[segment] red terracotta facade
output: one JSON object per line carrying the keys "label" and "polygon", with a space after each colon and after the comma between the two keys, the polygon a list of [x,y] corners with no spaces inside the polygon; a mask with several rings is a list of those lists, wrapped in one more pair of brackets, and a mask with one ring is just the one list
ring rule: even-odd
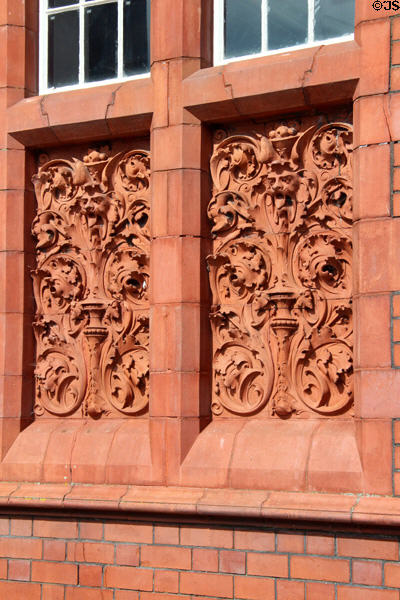
{"label": "red terracotta facade", "polygon": [[355,40],[212,67],[212,0],[151,0],[151,78],[37,96],[38,8],[36,1],[4,0],[0,9],[1,47],[5,58],[0,69],[1,199],[0,402],[0,597],[49,599],[178,600],[201,598],[299,600],[400,599],[399,527],[400,523],[400,409],[398,404],[400,355],[399,201],[400,17],[398,10],[374,10],[370,1],[356,0]]}

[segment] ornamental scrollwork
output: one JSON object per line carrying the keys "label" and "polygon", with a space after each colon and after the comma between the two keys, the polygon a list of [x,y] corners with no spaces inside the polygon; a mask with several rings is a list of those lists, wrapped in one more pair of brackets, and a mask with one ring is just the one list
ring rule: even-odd
{"label": "ornamental scrollwork", "polygon": [[353,399],[352,384],[352,230],[352,127],[345,123],[330,123],[305,129],[281,125],[264,134],[217,136],[210,165],[213,182],[213,195],[208,208],[213,240],[213,253],[208,258],[209,279],[212,293],[211,324],[213,335],[213,386],[212,411],[216,414],[252,414],[260,412],[285,418],[294,415],[332,415],[351,411]]}
{"label": "ornamental scrollwork", "polygon": [[35,413],[62,416],[76,414],[97,418],[103,415],[134,415],[146,410],[148,403],[149,360],[148,355],[149,323],[148,287],[149,283],[149,228],[150,159],[148,151],[135,150],[109,157],[103,152],[91,151],[81,160],[52,160],[41,165],[33,180],[37,201],[37,213],[31,229],[36,243],[36,269],[32,272],[36,305],[34,324],[37,349],[35,374],[36,386]]}

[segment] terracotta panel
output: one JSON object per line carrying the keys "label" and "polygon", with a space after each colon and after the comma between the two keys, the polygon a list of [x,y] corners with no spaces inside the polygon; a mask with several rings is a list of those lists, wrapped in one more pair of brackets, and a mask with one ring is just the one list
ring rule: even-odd
{"label": "terracotta panel", "polygon": [[71,456],[78,432],[82,428],[83,424],[80,420],[60,420],[56,429],[50,434],[43,465],[43,482],[71,482]]}
{"label": "terracotta panel", "polygon": [[[175,1],[165,0],[156,0],[152,3],[151,24],[152,37],[151,58],[152,62],[174,58],[185,57],[201,57],[201,5],[200,0],[195,0],[189,3],[182,0]],[[165,27],[167,21],[169,26]]]}
{"label": "terracotta panel", "polygon": [[355,368],[366,368],[391,367],[390,340],[390,296],[386,294],[374,296],[364,295],[354,299],[355,327],[357,332],[355,349],[354,350],[354,360]]}
{"label": "terracotta panel", "polygon": [[[354,227],[356,234],[355,250],[358,254],[359,270],[356,274],[354,283],[355,291],[365,294],[376,292],[385,292],[398,289],[400,282],[400,277],[394,266],[396,264],[399,251],[399,240],[400,225],[397,219],[382,219],[378,221],[368,221],[356,223]],[[381,264],[386,264],[388,268],[382,269]]]}
{"label": "terracotta panel", "polygon": [[[187,169],[195,169],[201,167],[201,144],[200,146],[202,132],[200,127],[195,125],[177,125],[166,128],[162,128],[153,130],[152,135],[152,144],[153,150],[152,159],[153,171],[161,171],[184,168]],[[169,151],[165,152],[165,147],[169,147]]]}
{"label": "terracotta panel", "polygon": [[366,418],[396,418],[400,417],[400,409],[396,397],[400,388],[400,370],[368,370],[356,373],[356,378],[355,385],[361,400],[359,416]]}
{"label": "terracotta panel", "polygon": [[363,492],[363,467],[357,443],[355,427],[353,422],[338,421],[328,421],[321,422],[313,437],[311,444],[308,465],[308,474],[307,478],[309,489],[328,492]]}
{"label": "terracotta panel", "polygon": [[395,40],[400,38],[400,19],[397,15],[397,17],[393,19],[392,24],[392,39]]}
{"label": "terracotta panel", "polygon": [[44,421],[36,423],[30,428],[19,435],[16,441],[8,453],[0,467],[3,479],[10,480],[41,481],[42,477],[42,464],[44,460],[50,435],[60,424],[55,421]]}
{"label": "terracotta panel", "polygon": [[150,416],[175,416],[189,417],[198,416],[208,416],[210,412],[209,402],[211,382],[209,373],[187,372],[176,373],[170,372],[152,372],[150,380]]}
{"label": "terracotta panel", "polygon": [[386,217],[390,216],[390,148],[389,144],[372,146],[360,147],[354,151],[354,220],[378,217]]}
{"label": "terracotta panel", "polygon": [[23,27],[17,26],[3,26],[0,26],[0,46],[7,50],[7,60],[3,60],[0,69],[0,87],[4,87],[8,86],[18,88],[25,88],[25,31]]}
{"label": "terracotta panel", "polygon": [[[208,316],[204,307],[194,302],[183,304],[153,305],[150,310],[152,340],[150,344],[150,371],[203,371],[209,363],[208,327],[207,322]],[[191,337],[183,335],[185,331],[192,331]]]}
{"label": "terracotta panel", "polygon": [[360,80],[356,90],[355,97],[388,92],[389,85],[389,71],[388,67],[390,54],[390,21],[387,19],[381,19],[361,23],[356,30],[356,38],[361,48]]}
{"label": "terracotta panel", "polygon": [[[156,237],[186,235],[191,236],[206,236],[208,232],[208,221],[206,217],[206,208],[209,198],[209,181],[208,174],[198,170],[184,169],[180,169],[167,172],[157,172],[152,174],[153,203],[156,208],[152,215],[152,235]],[[186,194],[186,190],[190,190],[190,194]]]}
{"label": "terracotta panel", "polygon": [[105,113],[106,121],[112,135],[122,135],[145,132],[149,131],[153,107],[153,88],[152,83],[149,76],[149,78],[125,82],[114,90],[110,104],[108,104]]}
{"label": "terracotta panel", "polygon": [[185,59],[170,61],[169,68],[168,94],[170,98],[174,98],[174,102],[168,102],[169,125],[184,123],[187,124],[200,125],[199,120],[190,112],[183,107],[183,88],[182,84],[183,80],[201,68],[201,61],[198,59]]}
{"label": "terracotta panel", "polygon": [[[365,489],[367,493],[383,494],[390,495],[392,491],[392,454],[393,450],[391,440],[392,436],[391,432],[392,424],[390,419],[362,419],[358,425],[358,441],[360,453],[362,458]],[[364,414],[363,404],[361,404],[360,414]]]}
{"label": "terracotta panel", "polygon": [[154,115],[151,124],[153,128],[168,127],[169,121],[168,83],[170,63],[166,61],[157,62],[152,65],[151,75],[154,86]]}
{"label": "terracotta panel", "polygon": [[[150,276],[152,280],[151,293],[151,300],[154,304],[186,302],[199,302],[201,298],[201,288],[205,281],[204,271],[200,269],[201,242],[199,238],[185,237],[181,238],[166,237],[154,239],[152,243],[151,254],[151,266]],[[163,268],[167,263],[169,268]]]}
{"label": "terracotta panel", "polygon": [[[314,420],[298,423],[289,423],[282,421],[273,421],[255,420],[245,422],[237,436],[229,468],[229,482],[232,487],[245,488],[303,490],[306,482],[306,471],[310,441],[314,432],[318,425]],[[296,448],[295,455],[292,449]],[[289,430],[290,434],[285,433]]]}
{"label": "terracotta panel", "polygon": [[395,18],[398,13],[396,9],[390,9],[390,5],[384,5],[382,2],[382,6],[377,10],[372,3],[365,2],[365,3],[357,1],[356,3],[355,20],[356,25],[361,22],[365,21],[369,21],[377,19],[387,19],[394,16]]}
{"label": "terracotta panel", "polygon": [[[141,419],[133,422],[129,421],[124,423],[116,432],[113,438],[112,444],[108,455],[106,469],[106,481],[109,483],[127,483],[146,484],[153,480],[151,445],[149,426],[147,419]],[[158,441],[161,447],[161,440]]]}
{"label": "terracotta panel", "polygon": [[83,428],[78,432],[71,456],[72,481],[77,482],[82,482],[105,483],[106,479],[106,465],[112,443],[117,432],[124,424],[124,420],[114,420],[95,422],[86,422]]}
{"label": "terracotta panel", "polygon": [[226,487],[228,484],[229,470],[233,448],[237,434],[243,428],[243,423],[237,421],[225,422],[211,423],[201,434],[189,452],[181,468],[181,481],[183,485],[204,485],[208,487]]}
{"label": "terracotta panel", "polygon": [[397,101],[390,100],[384,95],[373,95],[357,99],[354,103],[354,147],[356,148],[360,145],[365,145],[381,143],[390,141],[396,130],[393,124],[398,112],[397,105]]}

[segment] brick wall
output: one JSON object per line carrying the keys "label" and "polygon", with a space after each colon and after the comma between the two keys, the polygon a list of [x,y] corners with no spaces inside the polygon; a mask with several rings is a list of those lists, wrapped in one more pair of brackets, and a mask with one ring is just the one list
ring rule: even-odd
{"label": "brick wall", "polygon": [[294,532],[274,528],[212,527],[190,524],[177,525],[160,523],[40,519],[3,519],[0,524],[0,598],[42,600],[192,600],[224,598],[257,600],[399,600],[400,577],[399,536],[361,535],[340,532],[298,530]]}

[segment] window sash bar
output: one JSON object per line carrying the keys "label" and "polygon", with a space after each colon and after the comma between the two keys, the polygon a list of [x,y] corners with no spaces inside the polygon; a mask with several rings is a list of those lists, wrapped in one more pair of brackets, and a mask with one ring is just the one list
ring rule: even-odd
{"label": "window sash bar", "polygon": [[85,77],[85,24],[84,20],[85,16],[85,11],[84,4],[83,0],[80,0],[79,7],[79,73],[78,78],[80,86],[84,83]]}
{"label": "window sash bar", "polygon": [[54,14],[62,12],[65,12],[73,10],[78,10],[81,3],[88,8],[94,6],[111,3],[115,3],[117,0],[93,0],[90,2],[83,2],[81,1],[73,5],[67,5],[62,7],[48,8],[45,6],[44,10],[49,14]]}
{"label": "window sash bar", "polygon": [[215,0],[214,9],[214,64],[219,64],[224,60],[225,56],[225,42],[224,19],[224,4],[225,0]]}
{"label": "window sash bar", "polygon": [[118,0],[118,24],[117,26],[118,30],[117,53],[117,74],[118,78],[123,78],[123,63],[124,57],[123,50],[124,52],[123,45],[125,32],[123,31],[124,23],[124,17],[123,13],[124,9],[124,0]]}
{"label": "window sash bar", "polygon": [[315,36],[314,32],[315,26],[314,28],[315,18],[315,0],[308,0],[308,43],[313,43],[314,41]]}
{"label": "window sash bar", "polygon": [[40,5],[39,28],[40,33],[39,38],[39,54],[40,58],[39,67],[39,92],[40,92],[48,87],[48,17],[46,10],[47,0],[40,0]]}
{"label": "window sash bar", "polygon": [[265,53],[268,49],[268,0],[262,0],[261,9],[261,51]]}

